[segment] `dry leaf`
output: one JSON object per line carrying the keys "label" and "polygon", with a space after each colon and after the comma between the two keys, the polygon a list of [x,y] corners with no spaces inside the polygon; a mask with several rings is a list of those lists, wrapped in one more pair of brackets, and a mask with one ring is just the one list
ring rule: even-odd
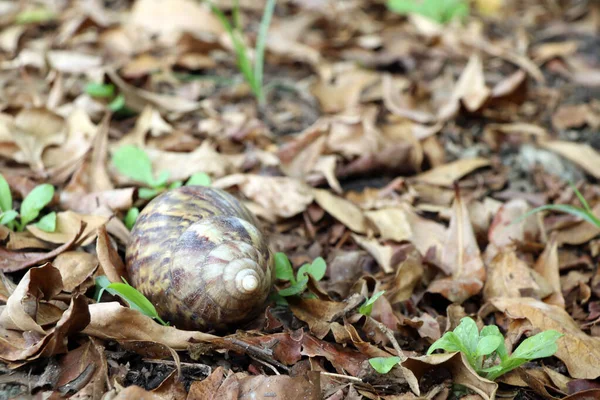
{"label": "dry leaf", "polygon": [[[73,292],[94,274],[98,266],[98,259],[92,254],[81,251],[69,251],[58,255],[53,262],[53,266],[59,271],[62,279],[63,290],[70,293]],[[91,282],[88,287],[92,286],[94,282]]]}
{"label": "dry leaf", "polygon": [[445,273],[452,276],[433,281],[429,286],[428,291],[434,293],[439,293],[453,302],[461,303],[481,290],[486,279],[486,271],[472,227],[467,206],[458,192],[454,202],[452,215],[441,257],[441,267]]}
{"label": "dry leaf", "polygon": [[326,211],[350,229],[358,233],[365,233],[367,230],[366,220],[361,210],[354,203],[332,194],[326,190],[314,189],[313,192],[316,202]]}
{"label": "dry leaf", "polygon": [[551,141],[540,144],[542,147],[556,153],[572,162],[580,167],[589,174],[596,178],[600,178],[600,154],[589,145],[585,143],[581,143],[562,141]]}
{"label": "dry leaf", "polygon": [[545,249],[538,259],[533,269],[548,282],[554,292],[548,298],[544,299],[545,303],[565,308],[565,302],[562,294],[560,282],[560,274],[558,248],[556,235],[552,235],[551,239],[547,244]]}
{"label": "dry leaf", "polygon": [[461,178],[477,169],[490,165],[490,161],[483,158],[466,158],[442,165],[426,172],[417,175],[414,179],[418,182],[441,186],[450,186]]}
{"label": "dry leaf", "polygon": [[96,229],[107,222],[108,218],[101,216],[87,215],[83,215],[70,211],[56,213],[56,228],[54,232],[47,232],[40,229],[34,225],[28,225],[27,228],[35,237],[51,243],[61,244],[68,243],[79,230],[80,224],[85,224],[85,228],[81,235],[81,245],[85,246],[89,244],[95,239]]}

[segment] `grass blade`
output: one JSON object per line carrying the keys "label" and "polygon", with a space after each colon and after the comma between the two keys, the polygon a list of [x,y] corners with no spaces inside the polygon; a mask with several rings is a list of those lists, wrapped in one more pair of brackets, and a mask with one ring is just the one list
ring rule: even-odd
{"label": "grass blade", "polygon": [[518,218],[515,222],[519,222],[524,219],[538,212],[547,210],[564,212],[578,217],[600,228],[600,221],[593,213],[589,212],[584,209],[576,207],[569,205],[556,204],[552,205],[546,205],[538,207],[526,213],[522,216]]}
{"label": "grass blade", "polygon": [[255,51],[255,57],[254,76],[255,84],[258,90],[257,96],[261,105],[264,101],[263,84],[264,56],[268,31],[275,8],[276,0],[267,0],[267,2],[260,25]]}
{"label": "grass blade", "polygon": [[570,182],[570,184],[576,195],[583,206],[587,212],[592,213],[592,210],[588,203],[585,199],[581,192],[578,190],[572,182]]}

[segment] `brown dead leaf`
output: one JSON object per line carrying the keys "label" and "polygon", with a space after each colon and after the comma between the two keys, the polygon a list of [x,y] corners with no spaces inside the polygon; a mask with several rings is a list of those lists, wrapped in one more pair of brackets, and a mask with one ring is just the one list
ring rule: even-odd
{"label": "brown dead leaf", "polygon": [[507,248],[503,250],[489,263],[487,271],[487,279],[483,293],[486,301],[492,298],[497,297],[517,298],[522,297],[533,297],[539,299],[543,299],[552,294],[553,289],[546,279],[535,270],[531,268],[523,261],[518,258],[516,252],[511,249]]}
{"label": "brown dead leaf", "polygon": [[38,238],[51,243],[62,244],[69,242],[72,238],[78,232],[80,225],[85,224],[85,229],[81,234],[80,245],[86,246],[94,241],[97,228],[105,224],[108,220],[105,216],[83,215],[71,211],[57,212],[56,221],[56,228],[54,232],[47,232],[40,229],[36,226],[31,224],[27,226],[28,231]]}
{"label": "brown dead leaf", "polygon": [[408,220],[405,209],[401,208],[385,208],[377,210],[369,211],[364,213],[365,216],[369,225],[375,228],[375,231],[379,233],[382,240],[393,240],[399,242],[406,240],[410,240],[413,236],[413,232],[409,223]]}
{"label": "brown dead leaf", "polygon": [[106,72],[112,82],[118,87],[125,98],[126,105],[136,111],[142,112],[145,107],[149,104],[153,105],[163,112],[185,113],[200,109],[200,103],[188,100],[182,97],[159,94],[135,87],[127,83],[122,79],[118,75],[114,70],[110,69]]}
{"label": "brown dead leaf", "polygon": [[421,281],[424,272],[423,261],[421,255],[413,246],[407,249],[404,260],[400,262],[395,272],[394,279],[387,285],[382,285],[382,290],[386,290],[386,297],[392,305],[409,299],[413,294],[414,289]]}
{"label": "brown dead leaf", "polygon": [[86,397],[92,399],[99,398],[106,390],[106,385],[108,378],[107,364],[103,346],[93,339],[89,337],[84,344],[62,356],[59,360],[60,372],[56,384],[56,391],[62,395],[76,394],[72,397],[78,398],[82,398]]}
{"label": "brown dead leaf", "polygon": [[558,350],[555,356],[565,363],[571,377],[582,379],[596,379],[600,374],[600,338],[590,336],[581,331],[570,315],[560,307],[547,304],[532,298],[497,298],[489,300],[491,304],[501,312],[505,313],[510,318],[515,319],[524,318],[528,320],[536,330],[542,331],[552,329],[559,331],[565,335],[558,340]]}
{"label": "brown dead leaf", "polygon": [[269,212],[279,217],[288,218],[296,215],[304,211],[309,204],[313,202],[314,196],[311,187],[299,180],[285,177],[272,177],[249,174],[234,174],[213,182],[213,186],[222,189],[234,186],[238,186],[243,194],[255,202]]}
{"label": "brown dead leaf", "polygon": [[15,160],[22,163],[27,163],[36,171],[43,171],[44,167],[42,160],[42,154],[45,148],[52,145],[58,145],[64,142],[66,135],[65,124],[62,118],[43,108],[32,108],[22,110],[16,115],[12,132],[14,142],[18,145],[21,151],[15,154]]}
{"label": "brown dead leaf", "polygon": [[338,373],[356,376],[360,375],[362,370],[361,364],[366,361],[368,357],[360,353],[349,348],[323,341],[309,335],[304,335],[302,354],[311,357],[324,357],[335,367]]}
{"label": "brown dead leaf", "polygon": [[109,339],[119,341],[144,340],[163,344],[175,350],[186,350],[191,341],[202,342],[209,342],[219,337],[200,332],[179,330],[173,327],[162,326],[138,311],[122,306],[117,302],[90,304],[89,309],[91,321],[82,333],[102,339]]}
{"label": "brown dead leaf", "polygon": [[122,282],[122,277],[128,278],[128,276],[122,259],[112,244],[109,236],[104,225],[103,225],[98,228],[96,250],[99,264],[104,275],[112,282]]}
{"label": "brown dead leaf", "polygon": [[288,301],[290,308],[297,318],[308,323],[311,331],[317,338],[322,339],[329,333],[330,327],[330,323],[343,316],[351,310],[357,307],[364,299],[359,295],[355,295],[350,297],[343,302],[326,301],[318,299],[305,299],[301,298],[295,299],[290,298]]}
{"label": "brown dead leaf", "polygon": [[317,400],[321,398],[320,376],[319,372],[310,372],[306,375],[290,376],[282,375],[268,376],[264,375],[246,376],[238,378],[240,386],[239,398],[259,399],[262,398],[284,398],[287,400]]}
{"label": "brown dead leaf", "polygon": [[332,77],[326,80],[323,78],[312,87],[312,91],[315,97],[319,100],[322,110],[327,113],[335,113],[347,110],[359,104],[362,91],[367,87],[374,84],[379,79],[379,75],[368,70],[356,69],[344,70],[334,73],[335,79],[333,83],[328,80],[334,78]]}
{"label": "brown dead leaf", "polygon": [[541,275],[552,288],[553,292],[548,298],[544,299],[545,303],[565,308],[565,303],[561,289],[560,278],[559,258],[558,251],[557,238],[555,234],[551,236],[550,240],[547,244],[545,249],[538,259],[533,269]]}
{"label": "brown dead leaf", "polygon": [[556,141],[545,142],[541,144],[542,147],[556,153],[572,162],[580,167],[587,173],[596,178],[600,178],[600,154],[589,145],[585,143],[580,143],[554,140]]}
{"label": "brown dead leaf", "polygon": [[216,394],[224,379],[225,375],[225,371],[222,366],[219,366],[205,379],[201,381],[193,381],[191,385],[188,393],[187,400],[207,399]]}
{"label": "brown dead leaf", "polygon": [[198,35],[209,33],[210,34],[219,35],[224,32],[224,28],[220,23],[216,16],[212,14],[207,4],[198,3],[191,0],[171,0],[168,4],[151,0],[137,0],[132,7],[128,23],[130,24],[132,29],[137,29],[141,28],[149,33],[158,35],[164,45],[174,45],[181,34],[185,32]]}
{"label": "brown dead leaf", "polygon": [[36,322],[39,304],[42,300],[49,301],[62,290],[62,283],[60,271],[47,262],[44,266],[30,269],[21,280],[9,298],[3,311],[0,317],[0,325],[5,329],[13,329],[23,331],[31,331],[36,332],[42,335],[46,334],[45,330]]}
{"label": "brown dead leaf", "polygon": [[428,292],[439,293],[453,302],[461,303],[481,290],[486,280],[486,271],[473,230],[469,215],[467,205],[458,192],[454,202],[452,215],[441,257],[441,262],[440,266],[445,273],[452,276],[434,281],[429,285]]}
{"label": "brown dead leaf", "polygon": [[52,50],[47,53],[47,56],[50,67],[60,72],[77,74],[89,72],[90,69],[96,68],[101,66],[102,60],[100,56],[67,50]]}
{"label": "brown dead leaf", "polygon": [[580,104],[576,105],[564,105],[558,108],[552,117],[552,123],[555,129],[562,130],[573,128],[579,128],[587,124],[593,129],[600,127],[600,114],[594,112],[593,108],[588,104]]}
{"label": "brown dead leaf", "polygon": [[490,161],[488,159],[480,158],[466,158],[442,165],[426,172],[417,175],[414,179],[418,182],[441,186],[452,186],[453,183],[461,178],[477,169],[490,165]]}
{"label": "brown dead leaf", "polygon": [[32,252],[14,252],[8,251],[0,247],[0,269],[4,272],[14,272],[42,263],[42,262],[53,258],[72,247],[82,236],[85,226],[84,224],[80,224],[78,231],[74,233],[68,241],[62,245],[51,251],[46,253]]}
{"label": "brown dead leaf", "polygon": [[315,200],[323,209],[350,229],[358,233],[365,233],[367,230],[366,220],[361,210],[353,203],[341,197],[336,196],[325,190],[317,189],[313,189],[312,193],[313,193]]}
{"label": "brown dead leaf", "polygon": [[491,91],[486,85],[483,70],[483,65],[480,56],[474,53],[470,58],[455,86],[451,96],[447,103],[438,111],[438,118],[442,120],[447,120],[453,117],[459,110],[461,102],[469,112],[474,112],[479,110],[491,95]]}

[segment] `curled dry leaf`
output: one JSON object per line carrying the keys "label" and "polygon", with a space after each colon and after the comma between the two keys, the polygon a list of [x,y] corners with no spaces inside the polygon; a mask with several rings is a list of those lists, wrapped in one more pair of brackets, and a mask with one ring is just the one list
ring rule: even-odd
{"label": "curled dry leaf", "polygon": [[543,331],[553,329],[564,334],[557,342],[558,348],[555,356],[565,363],[571,377],[579,379],[597,379],[600,375],[600,338],[590,336],[584,333],[568,313],[560,307],[548,304],[532,298],[503,298],[490,299],[490,303],[501,312],[505,313],[510,319],[527,319],[536,330]]}
{"label": "curled dry leaf", "polygon": [[552,293],[548,298],[544,299],[544,302],[564,308],[565,304],[561,288],[560,279],[560,273],[558,249],[557,238],[555,234],[553,234],[548,242],[544,251],[538,259],[534,267],[535,271],[546,280],[552,289]]}
{"label": "curled dry leaf", "polygon": [[9,298],[5,307],[0,316],[0,325],[5,329],[11,329],[23,331],[32,331],[43,335],[47,333],[37,321],[38,315],[38,308],[41,301],[49,301],[62,290],[62,283],[60,271],[47,262],[44,266],[30,269],[21,280]]}
{"label": "curled dry leaf", "polygon": [[92,338],[88,338],[84,344],[62,356],[59,360],[59,373],[56,384],[56,391],[63,395],[71,393],[77,393],[72,397],[95,399],[106,392],[106,384],[108,381],[108,367],[104,347],[96,340]]}
{"label": "curled dry leaf", "polygon": [[343,302],[326,301],[317,299],[290,298],[288,301],[290,308],[297,318],[308,323],[311,331],[317,338],[322,339],[330,332],[330,323],[343,316],[363,302],[363,297],[359,295],[355,295],[350,297]]}
{"label": "curled dry leaf", "polygon": [[82,236],[85,227],[84,223],[80,222],[79,230],[72,235],[69,240],[62,245],[51,251],[46,253],[32,252],[14,252],[8,251],[0,247],[0,269],[4,272],[15,272],[38,264],[53,258],[72,247]]}
{"label": "curled dry leaf", "polygon": [[483,292],[485,301],[495,297],[507,297],[511,298],[528,297],[543,299],[552,294],[553,289],[546,279],[533,269],[529,267],[526,263],[518,258],[514,250],[506,248],[499,253],[488,265],[487,274],[487,279]]}
{"label": "curled dry leaf", "polygon": [[302,354],[311,357],[323,357],[329,361],[336,369],[341,374],[349,374],[353,376],[359,376],[363,371],[362,364],[367,361],[367,356],[359,352],[353,350],[349,348],[323,341],[309,335],[304,335]]}
{"label": "curled dry leaf", "polygon": [[372,85],[380,79],[378,75],[370,71],[358,69],[352,69],[348,70],[343,70],[336,73],[334,83],[330,83],[328,79],[322,79],[312,87],[312,92],[319,102],[323,111],[327,113],[335,113],[350,109],[359,104],[362,91],[369,86]]}
{"label": "curled dry leaf", "polygon": [[100,56],[73,51],[65,50],[52,50],[47,53],[48,62],[51,68],[61,72],[77,74],[89,72],[90,70],[101,66],[102,60]]}
{"label": "curled dry leaf", "polygon": [[452,276],[436,280],[429,285],[428,292],[439,293],[451,301],[461,303],[481,290],[486,279],[486,271],[473,230],[466,203],[457,192],[453,207],[453,212],[444,247],[442,253],[440,266],[445,273]]}
{"label": "curled dry leaf", "polygon": [[90,322],[82,333],[103,339],[108,339],[120,341],[145,340],[163,344],[175,350],[186,350],[190,343],[209,342],[219,338],[210,334],[194,331],[185,331],[170,327],[163,326],[138,311],[122,306],[116,302],[92,304],[89,306]]}
{"label": "curled dry leaf", "polygon": [[124,262],[112,244],[106,229],[106,226],[103,225],[98,228],[96,248],[96,251],[101,269],[104,275],[112,282],[122,282],[122,277],[128,278]]}

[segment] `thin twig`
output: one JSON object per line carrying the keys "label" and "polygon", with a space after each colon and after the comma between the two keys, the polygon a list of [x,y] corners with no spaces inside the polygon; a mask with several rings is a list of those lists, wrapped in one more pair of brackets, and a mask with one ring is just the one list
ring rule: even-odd
{"label": "thin twig", "polygon": [[338,378],[348,380],[355,382],[358,382],[363,383],[362,379],[356,377],[345,375],[320,371],[321,376],[322,375],[329,376],[334,378]]}
{"label": "thin twig", "polygon": [[399,357],[404,361],[406,360],[406,357],[403,352],[394,336],[393,332],[386,326],[382,323],[378,321],[371,317],[371,319],[386,336],[390,341],[393,347],[396,351],[397,352]]}
{"label": "thin twig", "polygon": [[[209,365],[198,363],[193,363],[181,362],[178,364],[182,367],[186,368],[199,370],[208,376],[212,373],[212,369]],[[170,360],[152,359],[143,359],[144,363],[145,362],[156,364],[162,364],[176,366],[176,362]]]}
{"label": "thin twig", "polygon": [[253,356],[249,356],[249,357],[258,362],[270,368],[276,375],[280,375],[279,371],[278,371],[274,366],[267,362],[259,359]]}
{"label": "thin twig", "polygon": [[261,359],[270,363],[287,372],[289,372],[289,368],[281,363],[273,359],[273,354],[272,350],[259,347],[250,344],[245,342],[238,339],[224,339],[233,345],[243,348],[245,354]]}

